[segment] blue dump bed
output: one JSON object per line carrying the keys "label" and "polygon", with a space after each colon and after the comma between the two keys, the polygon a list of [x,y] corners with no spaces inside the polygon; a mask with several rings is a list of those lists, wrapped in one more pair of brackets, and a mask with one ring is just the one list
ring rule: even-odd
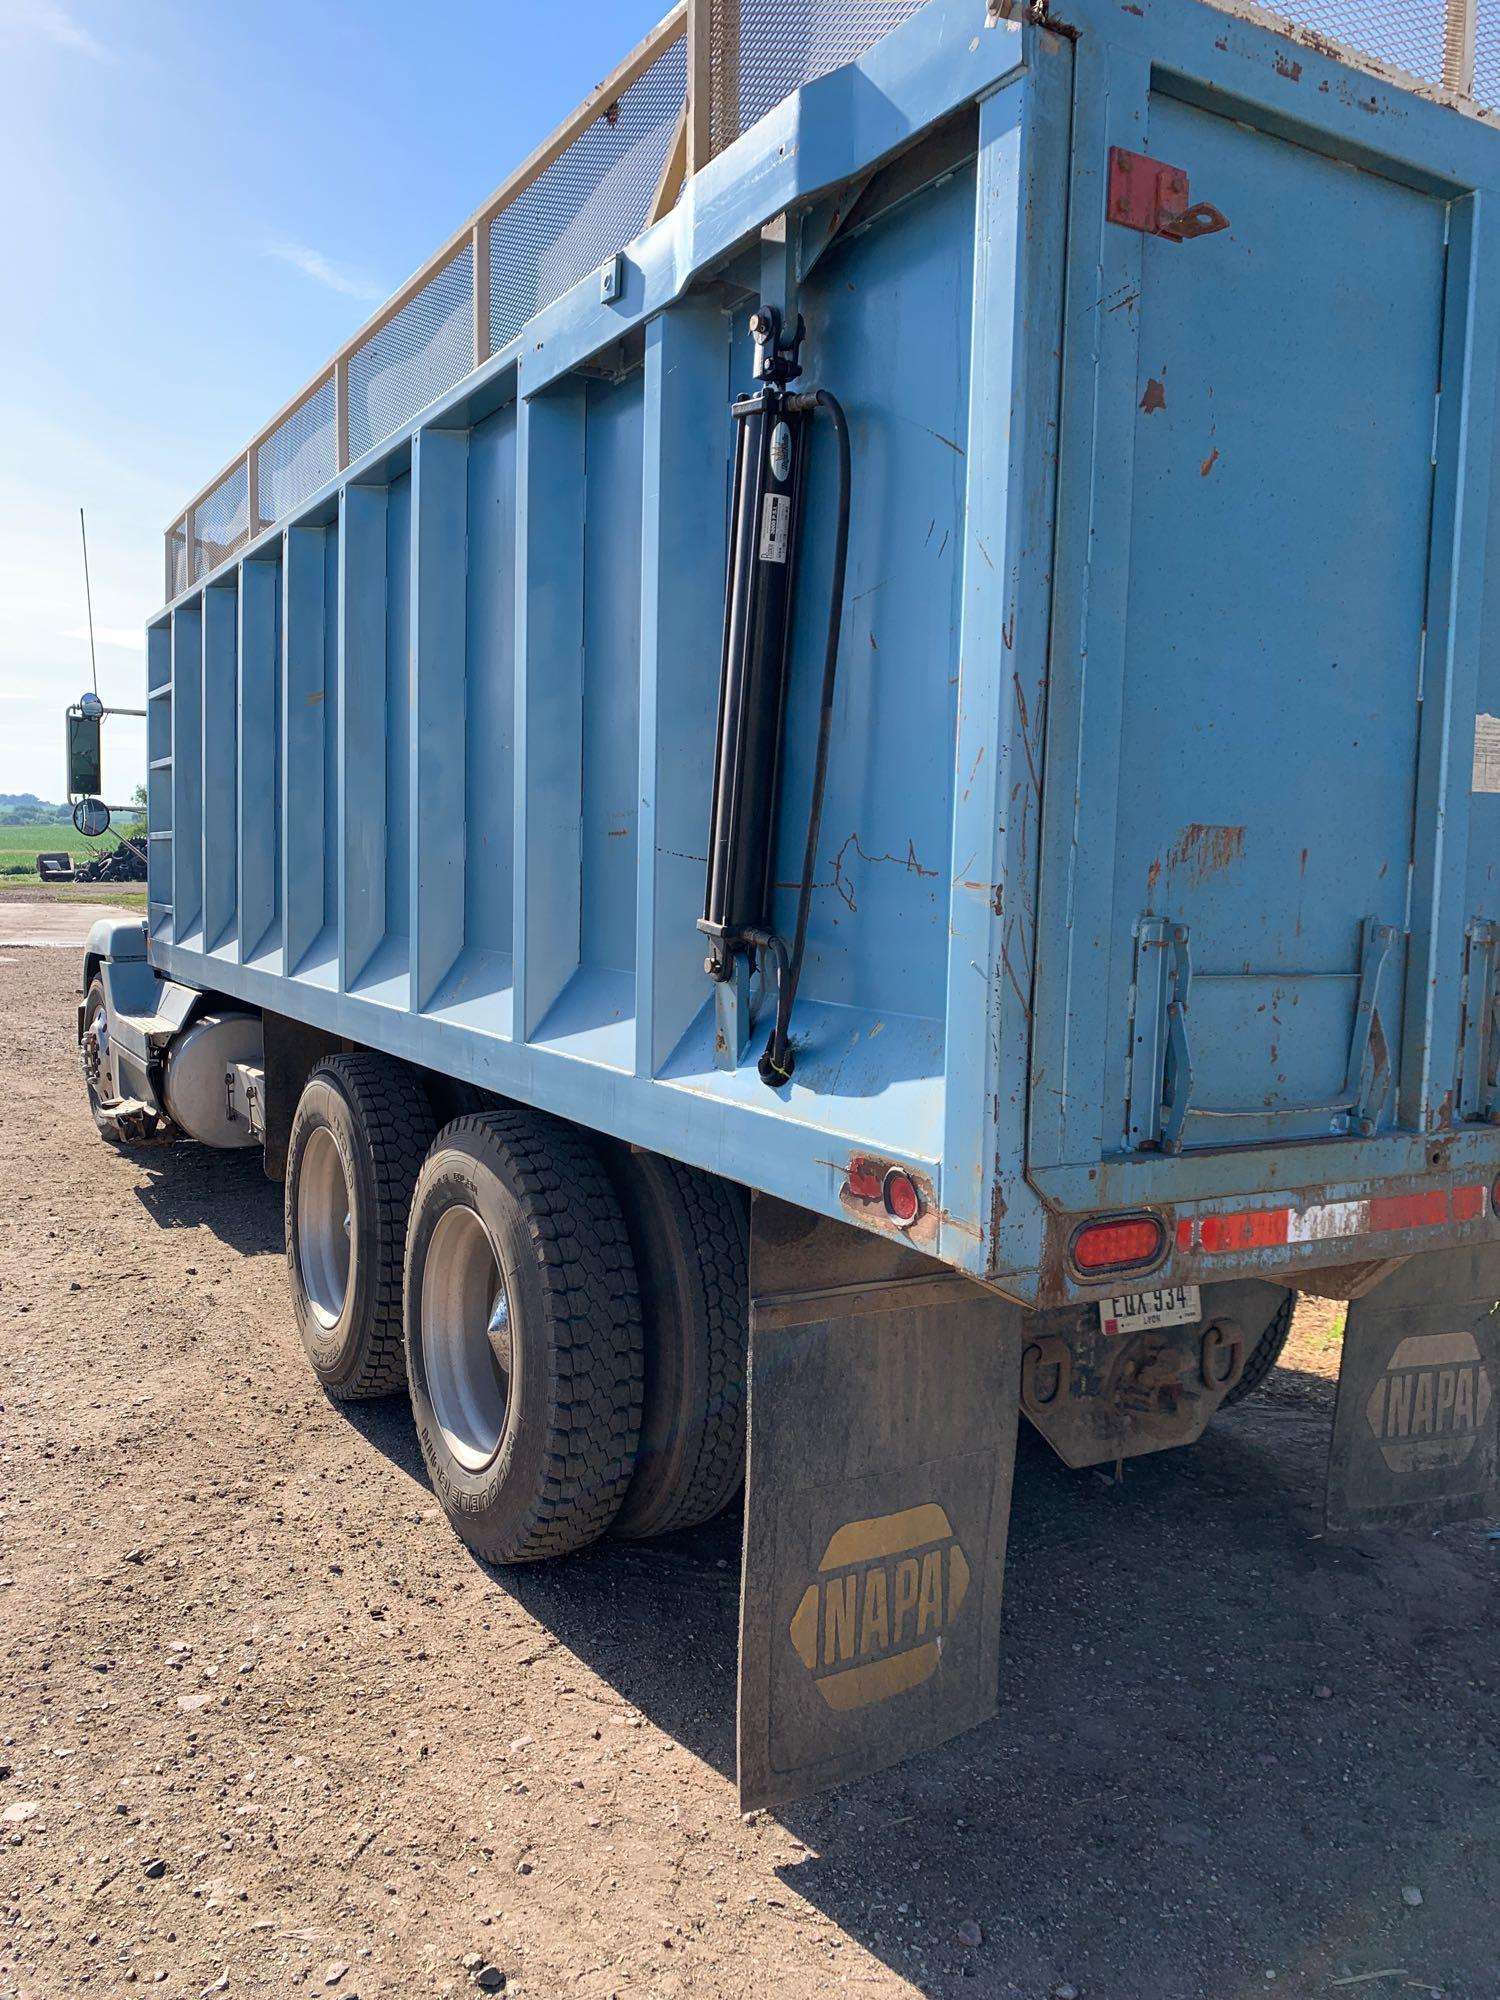
{"label": "blue dump bed", "polygon": [[[1075,0],[1045,22],[1001,20],[978,0],[932,0],[858,60],[797,92],[688,178],[676,206],[405,424],[176,597],[148,628],[152,961],[174,978],[399,1055],[841,1219],[886,1229],[1027,1303],[1098,1295],[1069,1249],[1084,1217],[1145,1210],[1169,1232],[1174,1281],[1348,1264],[1495,1235],[1500,686],[1494,483],[1495,356],[1500,350],[1500,138],[1480,120],[1247,18],[1188,0]],[[833,722],[789,1083],[766,1083],[758,1064],[775,995],[706,976],[703,913],[720,696],[736,398],[754,386],[749,314],[771,289],[806,322],[798,389],[830,389],[848,414],[853,487]],[[810,424],[774,846],[774,929],[794,933],[839,505],[831,431]],[[919,1190],[914,1220],[873,1199],[894,1164]]]}

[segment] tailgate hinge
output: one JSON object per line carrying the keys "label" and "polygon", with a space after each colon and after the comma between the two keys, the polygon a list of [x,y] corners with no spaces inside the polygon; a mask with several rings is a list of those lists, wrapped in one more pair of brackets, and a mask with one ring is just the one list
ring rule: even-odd
{"label": "tailgate hinge", "polygon": [[1193,976],[1189,926],[1147,913],[1134,927],[1135,950],[1130,1009],[1130,1056],[1127,1072],[1126,1141],[1129,1149],[1181,1153],[1187,1117],[1220,1120],[1255,1118],[1268,1121],[1330,1115],[1332,1131],[1367,1138],[1373,1136],[1392,1080],[1391,1056],[1384,1032],[1378,1028],[1378,1001],[1383,968],[1402,933],[1370,916],[1362,921],[1357,982],[1342,1094],[1328,1099],[1229,1108],[1194,1102],[1194,1070],[1188,1026],[1189,1000]]}
{"label": "tailgate hinge", "polygon": [[1497,978],[1497,948],[1500,944],[1500,926],[1489,920],[1473,917],[1466,927],[1458,1051],[1458,1120],[1500,1123],[1500,982]]}
{"label": "tailgate hinge", "polygon": [[1229,221],[1212,203],[1191,201],[1186,171],[1113,145],[1108,158],[1107,221],[1177,243],[1225,230]]}

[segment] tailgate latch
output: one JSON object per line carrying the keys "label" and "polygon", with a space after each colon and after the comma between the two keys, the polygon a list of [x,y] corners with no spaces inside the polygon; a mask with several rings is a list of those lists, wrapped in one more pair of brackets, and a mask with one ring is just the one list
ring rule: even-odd
{"label": "tailgate latch", "polygon": [[1186,171],[1120,147],[1110,147],[1106,218],[1112,223],[1179,243],[1226,229],[1228,218],[1210,202],[1191,203]]}

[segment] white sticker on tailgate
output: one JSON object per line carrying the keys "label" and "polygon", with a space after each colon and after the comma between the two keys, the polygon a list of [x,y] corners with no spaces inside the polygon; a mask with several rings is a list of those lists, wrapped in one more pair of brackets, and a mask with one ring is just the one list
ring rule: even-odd
{"label": "white sticker on tailgate", "polygon": [[1500,718],[1480,711],[1476,718],[1476,725],[1472,780],[1472,790],[1477,793],[1500,794]]}
{"label": "white sticker on tailgate", "polygon": [[1200,1291],[1197,1285],[1180,1285],[1121,1294],[1099,1301],[1101,1330],[1106,1335],[1120,1335],[1173,1325],[1196,1322],[1201,1316]]}

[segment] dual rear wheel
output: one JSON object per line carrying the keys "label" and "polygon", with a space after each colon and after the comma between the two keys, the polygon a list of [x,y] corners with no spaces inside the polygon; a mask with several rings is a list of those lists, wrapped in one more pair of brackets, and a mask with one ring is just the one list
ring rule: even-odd
{"label": "dual rear wheel", "polygon": [[327,1393],[336,1400],[356,1400],[393,1393],[404,1385],[402,1291],[407,1222],[413,1189],[436,1128],[431,1106],[412,1071],[382,1055],[365,1052],[332,1056],[316,1066],[303,1089],[289,1137],[284,1218],[290,1280],[297,1323],[313,1370]]}
{"label": "dual rear wheel", "polygon": [[416,1073],[384,1055],[333,1056],[311,1073],[292,1128],[286,1186],[287,1246],[296,1316],[312,1366],[330,1395],[342,1399],[388,1394],[407,1383],[424,1459],[437,1496],[465,1541],[492,1562],[524,1562],[576,1550],[610,1529],[642,1537],[706,1521],[732,1498],[742,1478],[747,1289],[744,1202],[730,1185],[656,1156],[593,1143],[574,1127],[525,1109],[463,1115],[440,1130]]}

